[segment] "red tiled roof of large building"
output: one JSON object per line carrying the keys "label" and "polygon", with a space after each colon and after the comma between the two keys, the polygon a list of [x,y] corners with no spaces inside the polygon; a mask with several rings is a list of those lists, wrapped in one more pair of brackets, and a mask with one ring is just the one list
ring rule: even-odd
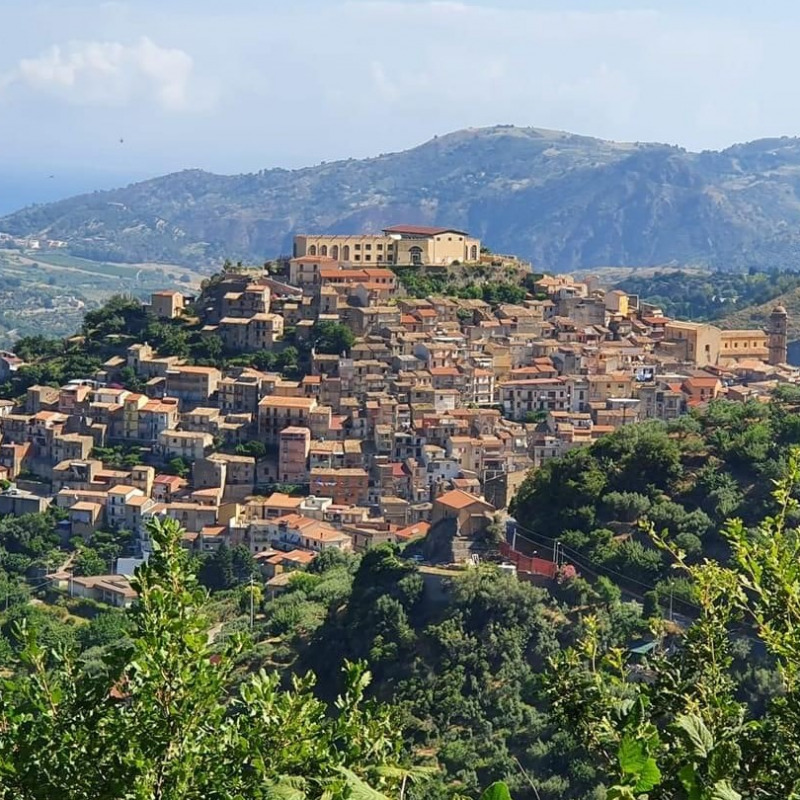
{"label": "red tiled roof of large building", "polygon": [[475,503],[480,503],[486,505],[490,505],[479,497],[470,494],[461,490],[455,489],[435,498],[435,502],[455,509],[460,509],[465,508]]}
{"label": "red tiled roof of large building", "polygon": [[418,225],[396,225],[383,229],[385,233],[392,234],[392,233],[413,235],[430,236],[446,233],[457,233],[463,235],[469,235],[465,232],[454,228],[440,227],[434,227]]}

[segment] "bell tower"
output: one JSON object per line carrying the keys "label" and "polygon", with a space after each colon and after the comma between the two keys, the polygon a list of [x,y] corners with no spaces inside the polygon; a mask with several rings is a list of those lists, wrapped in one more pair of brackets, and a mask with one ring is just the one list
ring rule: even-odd
{"label": "bell tower", "polygon": [[769,317],[768,336],[769,364],[774,365],[786,363],[787,357],[787,338],[788,316],[786,309],[782,305],[778,305],[772,311]]}

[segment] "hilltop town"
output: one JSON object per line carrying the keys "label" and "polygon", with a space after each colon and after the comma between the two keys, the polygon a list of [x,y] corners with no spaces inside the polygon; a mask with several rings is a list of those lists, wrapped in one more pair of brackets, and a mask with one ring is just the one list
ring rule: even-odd
{"label": "hilltop town", "polygon": [[[91,539],[99,530],[130,533],[124,556],[102,574],[73,576],[67,564],[46,579],[72,594],[126,607],[136,597],[126,577],[151,552],[147,521],[170,516],[185,528],[184,547],[198,554],[214,553],[221,545],[247,547],[267,585],[278,591],[292,570],[304,568],[323,550],[363,551],[383,542],[407,544],[417,560],[449,566],[492,555],[507,519],[508,505],[529,471],[625,426],[647,420],[670,421],[717,398],[741,401],[768,399],[778,385],[798,382],[800,370],[787,364],[787,313],[776,306],[765,330],[721,330],[713,325],[667,318],[661,310],[619,290],[603,291],[597,279],[535,274],[513,257],[491,254],[476,237],[455,229],[397,225],[375,235],[298,235],[291,260],[258,269],[228,266],[193,297],[174,291],[155,292],[143,313],[169,331],[188,331],[203,347],[204,358],[162,352],[151,341],[129,341],[125,331],[106,337],[110,355],[98,369],[57,386],[35,384],[1,402],[0,514],[23,515],[58,508],[62,540]],[[408,289],[449,277],[457,270],[471,278],[454,293],[424,296]],[[0,380],[12,387],[26,362],[18,353],[0,354]],[[504,558],[521,563],[519,555],[505,541],[500,549]]]}

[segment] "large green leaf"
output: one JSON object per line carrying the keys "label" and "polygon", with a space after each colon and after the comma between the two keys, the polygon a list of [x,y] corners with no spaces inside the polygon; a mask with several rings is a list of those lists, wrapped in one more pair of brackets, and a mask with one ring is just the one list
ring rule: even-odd
{"label": "large green leaf", "polygon": [[620,767],[623,773],[630,775],[639,775],[644,766],[648,757],[644,743],[630,736],[625,736],[622,740],[619,747],[618,756]]}
{"label": "large green leaf", "polygon": [[638,794],[649,792],[661,782],[661,774],[654,758],[650,757],[646,761],[642,769],[638,775],[638,778],[634,788],[635,793]]}
{"label": "large green leaf", "polygon": [[511,800],[510,792],[507,786],[504,782],[499,781],[490,785],[482,794],[480,800]]}
{"label": "large green leaf", "polygon": [[618,754],[621,771],[635,780],[634,790],[636,794],[648,792],[661,782],[661,774],[654,758],[649,755],[646,743],[627,735],[621,742]]}
{"label": "large green leaf", "polygon": [[339,767],[338,770],[345,778],[350,793],[349,797],[353,800],[390,800],[385,795],[377,791],[371,787],[358,776],[350,770],[344,767]]}
{"label": "large green leaf", "polygon": [[685,733],[686,737],[693,748],[693,753],[697,758],[707,759],[714,747],[714,741],[713,736],[700,716],[696,714],[685,714],[678,717],[675,723],[676,727]]}
{"label": "large green leaf", "polygon": [[733,788],[728,781],[718,781],[713,788],[709,800],[741,800],[742,795],[733,789]]}
{"label": "large green leaf", "polygon": [[266,800],[307,800],[307,796],[304,791],[291,781],[285,781],[280,780],[267,786],[265,790],[265,796]]}
{"label": "large green leaf", "polygon": [[688,800],[701,800],[701,790],[698,782],[698,778],[696,768],[690,764],[682,767],[679,771],[679,778],[685,789],[688,796]]}

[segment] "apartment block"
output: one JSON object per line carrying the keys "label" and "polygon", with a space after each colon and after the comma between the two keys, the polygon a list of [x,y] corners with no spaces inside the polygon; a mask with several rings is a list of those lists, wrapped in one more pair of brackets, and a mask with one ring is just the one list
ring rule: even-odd
{"label": "apartment block", "polygon": [[308,466],[311,441],[311,430],[306,427],[289,426],[279,432],[279,448],[278,477],[281,482],[307,484],[309,475]]}
{"label": "apartment block", "polygon": [[258,426],[259,438],[269,444],[278,445],[280,433],[285,427],[303,427],[310,428],[312,412],[318,408],[317,399],[304,397],[292,397],[266,396],[259,402],[258,411]]}
{"label": "apartment block", "polygon": [[216,392],[218,384],[222,377],[218,369],[211,367],[187,366],[177,366],[166,370],[165,394],[169,397],[178,399],[182,406],[190,406],[205,405]]}

